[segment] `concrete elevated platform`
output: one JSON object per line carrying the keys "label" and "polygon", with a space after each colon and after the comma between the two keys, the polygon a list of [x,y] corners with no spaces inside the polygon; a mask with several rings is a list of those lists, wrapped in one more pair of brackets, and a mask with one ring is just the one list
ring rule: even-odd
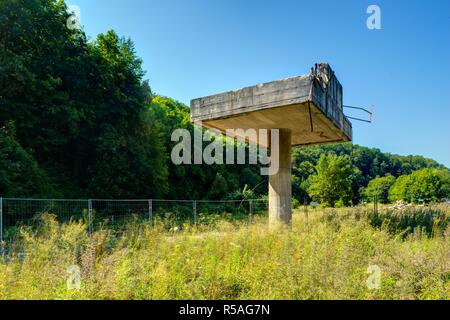
{"label": "concrete elevated platform", "polygon": [[[311,71],[310,75],[294,77],[192,100],[191,105],[191,118],[193,122],[201,122],[202,127],[218,129],[224,133],[229,129],[244,129],[243,135],[249,129],[269,129],[278,129],[280,134],[279,139],[279,171],[269,176],[269,216],[270,226],[289,225],[292,218],[291,202],[292,198],[291,171],[291,146],[319,144],[348,141],[352,141],[352,127],[350,122],[343,113],[343,90],[341,85],[328,64],[317,64]],[[250,135],[239,138],[248,139],[256,139],[256,141],[247,141],[267,147],[271,142],[266,136],[262,141],[268,145],[264,145],[258,136],[254,137]]]}
{"label": "concrete elevated platform", "polygon": [[[321,64],[313,68],[310,75],[294,77],[200,98],[191,101],[191,117],[193,122],[202,121],[202,127],[218,129],[223,132],[228,129],[287,129],[291,131],[292,137],[291,142],[293,146],[352,141],[352,125],[343,113],[343,92],[342,87],[330,67],[326,64]],[[254,143],[258,141],[248,141]]]}

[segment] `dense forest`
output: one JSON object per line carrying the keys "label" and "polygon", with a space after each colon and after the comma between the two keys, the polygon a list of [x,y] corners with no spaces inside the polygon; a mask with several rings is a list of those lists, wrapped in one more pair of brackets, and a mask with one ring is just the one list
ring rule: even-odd
{"label": "dense forest", "polygon": [[[184,128],[192,129],[188,107],[179,102],[153,93],[142,68],[142,61],[136,54],[132,40],[120,37],[113,31],[98,35],[95,40],[88,40],[83,30],[67,28],[68,13],[64,2],[51,0],[1,0],[0,5],[0,197],[133,198],[218,199],[264,196],[267,192],[267,178],[261,176],[257,165],[189,165],[175,166],[170,160],[170,153],[174,143],[170,139],[173,129]],[[370,200],[373,195],[380,193],[384,201],[400,199],[433,201],[449,196],[449,170],[435,161],[418,156],[399,156],[347,143],[343,144],[295,148],[293,156],[293,196],[299,204],[314,199],[330,205],[346,205]],[[427,180],[432,187],[419,184]]]}

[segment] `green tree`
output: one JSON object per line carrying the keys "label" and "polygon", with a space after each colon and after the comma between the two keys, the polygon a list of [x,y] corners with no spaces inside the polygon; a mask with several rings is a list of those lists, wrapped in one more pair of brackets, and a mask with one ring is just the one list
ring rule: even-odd
{"label": "green tree", "polygon": [[209,199],[220,199],[224,198],[224,195],[226,195],[228,191],[228,187],[226,179],[219,173],[217,173],[215,178],[211,186],[208,196]]}
{"label": "green tree", "polygon": [[391,187],[389,191],[389,198],[390,202],[398,201],[400,200],[407,201],[407,202],[411,201],[411,198],[408,187],[411,183],[411,177],[408,175],[403,175],[399,177],[398,177],[394,184]]}
{"label": "green tree", "polygon": [[[143,79],[142,61],[136,55],[132,40],[121,38],[113,31],[99,35],[96,41],[88,42],[82,31],[67,28],[68,13],[64,1],[42,0],[3,0],[0,5],[0,126],[11,120],[16,126],[15,138],[22,148],[33,156],[38,166],[64,196],[71,197],[131,197],[164,195],[168,190],[166,152],[162,143],[160,124],[156,114],[145,107],[152,99],[151,88]],[[19,187],[14,180],[9,179],[8,189],[13,190]]]}
{"label": "green tree", "polygon": [[[234,166],[220,165],[174,165],[169,159],[168,167],[169,169],[169,184],[170,186],[168,196],[173,199],[206,199],[210,198],[217,199],[226,197],[228,191],[238,190],[242,190],[246,185],[260,195],[267,192],[267,183],[263,183],[268,179],[261,177],[258,165],[238,165]],[[172,132],[177,129],[186,129],[190,131],[192,138],[194,133],[194,128],[190,118],[190,109],[185,105],[170,98],[157,95],[153,95],[152,103],[147,107],[154,111],[160,120],[167,152],[170,153],[172,149],[178,142],[173,142],[171,139]],[[226,188],[219,187],[219,180]],[[204,142],[203,146],[207,146],[208,142]],[[216,190],[222,190],[221,194]]]}
{"label": "green tree", "polygon": [[56,195],[49,183],[48,178],[40,168],[35,160],[16,140],[14,126],[13,122],[9,122],[4,126],[0,128],[0,195],[4,197],[44,196]]}
{"label": "green tree", "polygon": [[167,157],[162,134],[160,122],[157,118],[157,112],[151,109],[147,109],[145,105],[148,101],[149,89],[147,84],[141,80],[144,74],[141,68],[141,60],[136,56],[133,44],[130,40],[119,38],[115,32],[111,31],[100,35],[92,50],[102,58],[102,71],[101,75],[104,85],[102,91],[102,103],[95,113],[97,127],[92,129],[96,131],[95,142],[95,159],[90,168],[91,182],[88,188],[89,193],[105,197],[162,197],[168,192],[167,174]]}
{"label": "green tree", "polygon": [[347,143],[341,143],[339,144],[322,145],[316,146],[298,147],[293,149],[293,196],[303,202],[307,195],[307,191],[309,187],[308,177],[314,173],[314,168],[323,154],[331,154],[349,157],[353,170],[351,177],[352,183],[352,200],[355,205],[361,200],[361,190],[368,186],[369,182],[377,177],[383,177],[389,174],[395,177],[403,175],[409,175],[414,171],[426,168],[434,168],[444,170],[448,169],[433,160],[418,156],[401,156],[382,152],[378,149],[364,147]]}
{"label": "green tree", "polygon": [[309,181],[310,185],[308,191],[309,195],[312,199],[317,200],[324,205],[333,207],[337,204],[348,205],[352,197],[352,169],[350,161],[347,156],[339,156],[331,154],[332,155],[322,155],[320,158],[316,167],[316,174],[309,177]]}
{"label": "green tree", "polygon": [[362,193],[366,201],[372,201],[376,195],[378,201],[382,203],[389,203],[389,191],[394,183],[396,182],[396,178],[389,174],[384,177],[378,177],[370,181],[367,187],[363,189]]}
{"label": "green tree", "polygon": [[410,202],[423,202],[427,203],[440,201],[441,199],[450,197],[450,171],[446,169],[436,169],[428,168],[413,172],[411,175],[399,177],[395,183],[394,183],[389,192],[389,196],[392,201],[399,200]]}

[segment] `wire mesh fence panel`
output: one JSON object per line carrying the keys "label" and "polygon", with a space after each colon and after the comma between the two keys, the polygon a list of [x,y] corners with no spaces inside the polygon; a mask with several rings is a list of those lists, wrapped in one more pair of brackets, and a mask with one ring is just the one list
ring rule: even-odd
{"label": "wire mesh fence panel", "polygon": [[89,232],[102,229],[108,229],[119,232],[125,229],[129,222],[137,222],[146,223],[152,226],[158,225],[168,230],[175,228],[181,229],[188,224],[212,224],[220,220],[233,221],[252,221],[253,216],[268,216],[268,209],[267,200],[256,199],[249,200],[216,201],[202,200],[198,201],[194,200],[104,200],[100,199],[86,200],[40,199],[21,199],[3,198],[0,204],[1,217],[0,222],[2,240],[12,240],[18,233],[20,227],[34,228],[39,226],[40,217],[44,212],[54,215],[59,223],[66,223],[72,221],[81,221],[85,223]]}
{"label": "wire mesh fence panel", "polygon": [[268,218],[269,213],[268,210],[269,210],[268,199],[254,199],[256,200],[251,200],[252,206],[252,216],[257,217],[261,217]]}
{"label": "wire mesh fence panel", "polygon": [[244,200],[222,201],[199,201],[197,207],[199,223],[210,223],[219,220],[223,220],[233,222],[248,221],[250,222],[255,216],[267,216],[268,212],[267,213],[268,206],[266,200],[256,199],[258,200]]}
{"label": "wire mesh fence panel", "polygon": [[182,228],[186,224],[196,224],[196,201],[180,200],[152,200],[152,208],[153,224],[165,227],[167,229],[178,228]]}
{"label": "wire mesh fence panel", "polygon": [[150,210],[149,204],[150,200],[100,200],[91,200],[92,206],[92,212],[91,217],[93,230],[97,230],[101,228],[110,228],[116,230],[120,229],[127,223],[133,221],[149,221]]}
{"label": "wire mesh fence panel", "polygon": [[22,227],[37,227],[39,223],[39,218],[42,214],[47,213],[56,216],[57,222],[66,223],[73,220],[88,222],[87,210],[88,202],[85,200],[72,200],[50,199],[9,199],[7,198],[2,200],[2,212],[3,238],[6,239],[16,236],[19,228]]}
{"label": "wire mesh fence panel", "polygon": [[197,209],[198,215],[197,222],[203,224],[207,224],[212,223],[218,220],[233,221],[244,220],[249,218],[250,211],[249,208],[249,203],[245,201],[199,201],[197,205]]}

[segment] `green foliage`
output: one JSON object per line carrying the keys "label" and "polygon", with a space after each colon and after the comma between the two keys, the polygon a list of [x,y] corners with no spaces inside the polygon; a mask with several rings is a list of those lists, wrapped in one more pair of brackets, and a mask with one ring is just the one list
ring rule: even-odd
{"label": "green foliage", "polygon": [[226,198],[226,200],[238,200],[249,199],[253,199],[256,197],[255,194],[254,190],[253,190],[247,185],[245,185],[243,189],[235,190],[235,191],[228,194]]}
{"label": "green foliage", "polygon": [[378,149],[374,148],[369,148],[349,143],[342,143],[340,144],[302,147],[298,147],[293,150],[293,196],[303,203],[310,200],[307,193],[309,186],[308,177],[314,173],[314,168],[317,164],[320,157],[324,154],[333,154],[349,157],[353,168],[353,172],[351,176],[352,182],[352,200],[353,204],[359,203],[363,195],[360,191],[368,185],[369,181],[378,177],[383,177],[389,174],[395,177],[403,175],[408,175],[415,171],[425,168],[448,169],[433,160],[418,156],[401,156],[382,152]]}
{"label": "green foliage", "polygon": [[[155,114],[145,109],[151,93],[147,83],[142,79],[144,74],[140,59],[136,56],[133,44],[130,40],[121,38],[113,31],[99,35],[96,41],[88,42],[82,31],[69,29],[66,25],[68,16],[64,2],[32,0],[27,1],[5,0],[0,3],[0,89],[1,103],[0,126],[10,120],[16,124],[16,141],[26,150],[30,150],[38,166],[49,178],[61,195],[69,197],[156,197],[164,195],[168,190],[166,150],[161,142],[161,131]],[[4,193],[17,196],[30,196],[36,193],[34,189],[10,180]],[[23,188],[18,194],[17,188]]]}
{"label": "green foliage", "polygon": [[351,179],[352,171],[351,162],[347,156],[327,155],[322,155],[319,160],[316,169],[317,173],[309,177],[309,181],[310,185],[308,191],[311,198],[318,201],[325,206],[346,205],[350,203],[352,191],[351,189],[352,183]]}
{"label": "green foliage", "polygon": [[370,181],[367,187],[361,191],[367,201],[372,201],[376,195],[379,202],[384,203],[394,202],[399,200],[411,203],[423,203],[438,202],[450,196],[450,171],[447,169],[439,169],[429,168],[415,171],[409,175],[403,175],[397,178],[390,175],[380,178],[378,177]]}
{"label": "green foliage", "polygon": [[443,169],[442,170],[436,169],[424,169],[413,172],[411,175],[406,176],[402,176],[398,178],[389,191],[389,197],[391,201],[401,200],[414,203],[423,202],[428,203],[441,201],[442,199],[450,197],[450,174],[449,170]]}
{"label": "green foliage", "polygon": [[219,199],[223,198],[223,195],[227,193],[228,189],[227,180],[219,173],[218,172],[211,186],[210,193],[209,191],[208,198],[211,199]]}
{"label": "green foliage", "polygon": [[33,157],[21,147],[15,136],[14,124],[11,122],[7,122],[5,127],[0,127],[0,195],[7,197],[17,197],[29,195],[38,196],[50,195],[54,193],[44,172],[39,167],[37,163]]}
{"label": "green foliage", "polygon": [[[240,165],[236,166],[216,165],[175,165],[170,161],[168,161],[169,181],[169,189],[167,197],[171,199],[224,199],[229,191],[240,190],[247,185],[252,188],[257,187],[255,191],[255,196],[259,196],[267,191],[267,184],[263,185],[264,179],[259,173],[259,166],[255,165]],[[148,107],[154,111],[160,121],[164,139],[163,139],[168,157],[173,147],[178,143],[171,140],[172,132],[177,129],[186,129],[190,131],[192,138],[194,134],[194,127],[190,120],[190,109],[183,104],[166,97],[155,95],[152,100],[152,104]],[[204,147],[208,144],[204,141],[203,145]]]}
{"label": "green foliage", "polygon": [[411,183],[411,176],[409,175],[403,175],[399,177],[398,177],[394,184],[391,187],[389,191],[389,198],[390,202],[401,200],[405,201],[410,202],[411,198],[409,194],[409,186]]}
{"label": "green foliage", "polygon": [[384,177],[378,177],[370,181],[367,187],[363,189],[362,193],[366,201],[370,202],[373,201],[375,196],[377,197],[377,201],[381,203],[389,203],[389,191],[392,186],[396,181],[396,178],[389,174]]}

